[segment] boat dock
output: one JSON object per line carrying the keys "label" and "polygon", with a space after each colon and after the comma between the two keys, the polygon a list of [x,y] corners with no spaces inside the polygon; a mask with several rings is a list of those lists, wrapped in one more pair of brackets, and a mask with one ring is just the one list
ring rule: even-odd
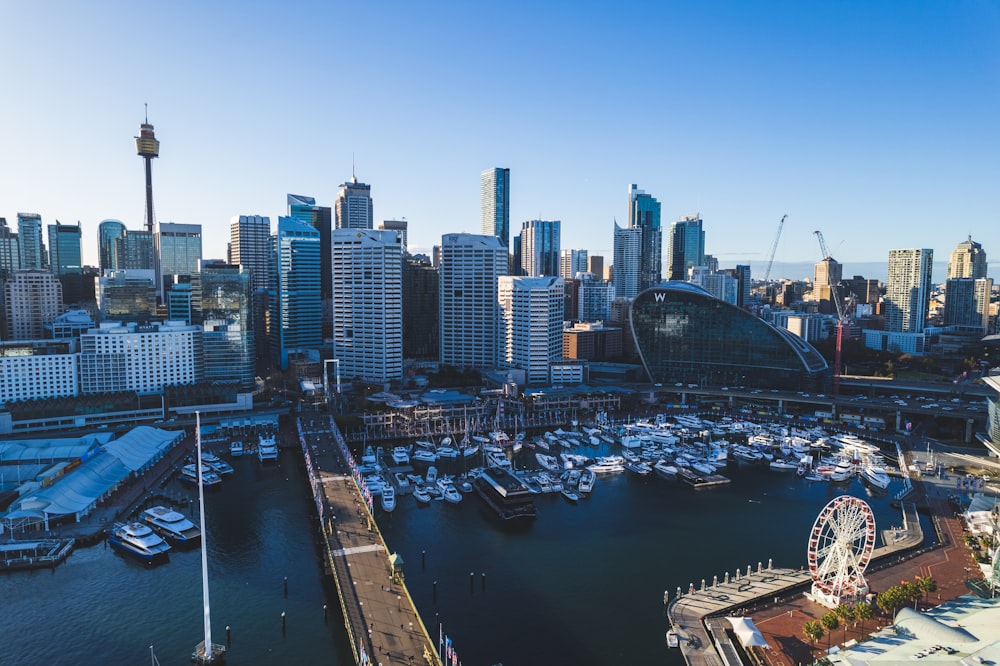
{"label": "boat dock", "polygon": [[46,568],[53,568],[63,561],[72,551],[75,541],[72,537],[67,539],[50,539],[19,541],[11,541],[0,544],[0,571],[11,571],[25,569]]}
{"label": "boat dock", "polygon": [[335,583],[345,623],[357,663],[442,665],[436,644],[427,631],[406,586],[402,563],[395,554],[389,552],[366,501],[352,475],[352,462],[344,440],[331,420],[317,418],[312,426],[304,427],[300,419],[296,425],[321,525],[322,545],[326,566]]}
{"label": "boat dock", "polygon": [[[732,614],[749,615],[755,607],[765,604],[777,604],[783,599],[806,592],[812,578],[807,570],[773,568],[770,560],[765,568],[760,562],[755,571],[749,564],[744,572],[737,570],[733,576],[726,572],[721,582],[716,576],[709,585],[703,578],[697,587],[690,582],[686,591],[678,587],[672,600],[665,591],[665,601],[670,629],[677,635],[681,652],[689,666],[722,666],[742,663],[730,637],[731,626],[725,616]],[[915,505],[905,502],[902,509],[902,525],[881,531],[883,544],[873,550],[871,560],[874,569],[876,562],[920,546],[924,540]]]}

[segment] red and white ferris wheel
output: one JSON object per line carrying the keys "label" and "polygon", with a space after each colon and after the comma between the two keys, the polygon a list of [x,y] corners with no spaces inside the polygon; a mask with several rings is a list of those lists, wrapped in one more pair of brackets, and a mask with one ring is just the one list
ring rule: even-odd
{"label": "red and white ferris wheel", "polygon": [[864,574],[874,548],[876,533],[874,516],[868,504],[859,498],[843,494],[829,502],[819,514],[810,533],[808,549],[808,567],[813,580],[812,595],[819,602],[832,607],[845,603],[853,603],[863,598],[870,591]]}

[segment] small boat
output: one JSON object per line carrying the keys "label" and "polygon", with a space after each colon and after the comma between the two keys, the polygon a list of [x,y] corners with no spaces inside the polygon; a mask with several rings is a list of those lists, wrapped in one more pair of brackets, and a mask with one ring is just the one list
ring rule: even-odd
{"label": "small boat", "polygon": [[417,462],[434,463],[437,459],[437,455],[432,451],[422,448],[418,448],[411,456],[412,461]]}
{"label": "small boat", "polygon": [[455,487],[452,481],[446,477],[438,478],[437,485],[444,499],[449,502],[455,504],[461,502],[462,498],[461,494]]}
{"label": "small boat", "polygon": [[795,471],[799,468],[799,463],[786,459],[777,459],[769,462],[769,468],[773,471]]}
{"label": "small boat", "polygon": [[480,444],[475,442],[470,445],[463,447],[461,451],[463,457],[467,458],[472,456],[476,454],[480,451]]}
{"label": "small boat", "polygon": [[639,461],[626,461],[623,466],[627,470],[639,476],[646,476],[651,473],[652,469],[647,463]]}
{"label": "small boat", "polygon": [[148,563],[152,563],[166,560],[171,547],[163,538],[154,532],[150,526],[138,521],[133,521],[126,523],[116,523],[113,527],[107,541],[115,548],[124,553],[132,555]]}
{"label": "small boat", "polygon": [[581,493],[589,493],[592,491],[596,481],[596,475],[593,471],[586,469],[581,471],[578,487],[578,491]]}
{"label": "small boat", "polygon": [[554,472],[558,472],[562,469],[558,459],[554,456],[544,453],[536,452],[535,455],[537,462],[546,470]]}
{"label": "small boat", "polygon": [[666,639],[668,647],[673,648],[679,648],[679,637],[676,632],[671,630],[666,633]]}
{"label": "small boat", "polygon": [[397,472],[393,474],[393,476],[398,486],[399,486],[400,490],[404,490],[410,487],[411,483],[408,477],[409,475],[405,474],[402,472]]}
{"label": "small boat", "polygon": [[653,469],[658,476],[665,479],[672,480],[676,478],[679,469],[676,466],[672,465],[666,460],[659,460],[653,467]]}
{"label": "small boat", "polygon": [[277,462],[279,453],[275,435],[266,436],[260,435],[257,451],[259,461],[263,464],[272,464]]}
{"label": "small boat", "polygon": [[244,446],[242,441],[236,440],[232,442],[231,441],[229,449],[231,457],[241,457],[244,453]]}
{"label": "small boat", "polygon": [[395,492],[393,486],[390,484],[386,484],[383,488],[381,495],[381,505],[383,510],[387,512],[391,512],[395,509],[396,505]]}
{"label": "small boat", "polygon": [[[196,465],[192,463],[182,466],[179,478],[183,481],[197,486],[198,473]],[[203,486],[208,488],[217,487],[222,483],[222,479],[216,472],[202,468],[202,480]]]}
{"label": "small boat", "polygon": [[140,518],[162,536],[180,545],[194,544],[200,539],[201,533],[198,527],[182,514],[168,507],[162,506],[155,506],[144,510],[141,514]]}
{"label": "small boat", "polygon": [[201,456],[203,464],[210,469],[220,475],[232,474],[234,472],[234,468],[228,463],[213,454],[206,453]]}
{"label": "small boat", "polygon": [[404,465],[410,463],[410,457],[409,452],[406,447],[398,446],[393,449],[391,456],[393,463],[397,465]]}
{"label": "small boat", "polygon": [[416,485],[413,490],[413,496],[419,504],[429,504],[432,498],[425,487],[421,485]]}
{"label": "small boat", "polygon": [[457,459],[459,452],[456,448],[449,446],[442,446],[437,448],[436,452],[439,459]]}
{"label": "small boat", "polygon": [[429,485],[433,485],[436,484],[438,477],[438,471],[436,467],[432,466],[427,469],[425,476],[426,483]]}
{"label": "small boat", "polygon": [[511,466],[510,460],[501,452],[489,451],[486,455],[487,467],[503,467],[510,468]]}
{"label": "small boat", "polygon": [[572,503],[576,503],[580,498],[578,493],[566,488],[561,491],[561,495],[568,501]]}

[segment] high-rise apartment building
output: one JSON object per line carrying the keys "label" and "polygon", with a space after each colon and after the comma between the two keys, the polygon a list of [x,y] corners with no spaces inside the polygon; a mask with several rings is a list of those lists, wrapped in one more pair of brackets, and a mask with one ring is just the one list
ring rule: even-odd
{"label": "high-rise apartment building", "polygon": [[631,184],[628,189],[629,201],[629,227],[642,229],[640,260],[639,292],[660,283],[662,279],[662,231],[660,215],[662,206],[654,197],[637,188],[637,184]]}
{"label": "high-rise apartment building", "polygon": [[748,265],[737,265],[733,272],[733,276],[737,283],[737,306],[742,308],[750,303],[751,285],[751,267]]}
{"label": "high-rise apartment building", "polygon": [[106,219],[101,222],[98,227],[98,237],[99,267],[101,271],[112,270],[118,268],[116,261],[116,253],[117,241],[125,235],[126,229],[125,225],[121,221],[113,219]]}
{"label": "high-rise apartment building", "polygon": [[498,277],[506,274],[508,266],[507,249],[496,236],[465,234],[447,234],[442,237],[439,279],[440,293],[440,311],[441,363],[459,368],[495,368],[498,356],[498,310],[497,291]]}
{"label": "high-rise apartment building", "polygon": [[885,299],[885,310],[886,330],[892,332],[905,332],[918,333],[923,331],[928,314],[933,256],[933,249],[890,249]]}
{"label": "high-rise apartment building", "polygon": [[943,321],[945,325],[971,328],[977,330],[977,334],[984,335],[988,332],[990,313],[990,299],[993,283],[992,278],[951,278],[946,281],[945,302]]}
{"label": "high-rise apartment building", "polygon": [[253,292],[264,291],[270,288],[272,277],[272,264],[273,244],[269,217],[258,215],[241,215],[232,217],[230,223],[230,263],[244,267],[249,273]]}
{"label": "high-rise apartment building", "polygon": [[588,251],[584,249],[578,250],[567,249],[561,251],[560,258],[560,270],[559,275],[565,280],[573,280],[578,273],[584,273],[588,272]]}
{"label": "high-rise apartment building", "polygon": [[614,225],[612,279],[615,295],[620,298],[634,298],[640,292],[641,259],[642,245],[642,229],[637,227],[620,227],[616,222]]}
{"label": "high-rise apartment building", "polygon": [[612,285],[591,273],[579,273],[574,281],[579,283],[577,291],[577,311],[574,315],[575,318],[586,322],[605,321],[609,320],[611,302],[615,295]]}
{"label": "high-rise apartment building", "polygon": [[360,182],[353,175],[351,181],[342,184],[335,202],[336,228],[373,229],[373,204],[371,196],[371,185]]}
{"label": "high-rise apartment building", "polygon": [[48,269],[48,258],[43,238],[42,222],[40,214],[30,213],[18,213],[18,232],[21,269]]}
{"label": "high-rise apartment building", "polygon": [[593,273],[597,280],[601,280],[606,279],[604,275],[605,270],[604,257],[599,255],[590,255],[587,259],[587,267],[586,272]]}
{"label": "high-rise apartment building", "polygon": [[407,256],[404,261],[402,286],[403,290],[402,306],[403,316],[403,353],[405,359],[428,360],[438,360],[440,352],[439,299],[439,272],[425,256]]}
{"label": "high-rise apartment building", "polygon": [[321,253],[321,296],[325,303],[332,297],[331,276],[331,248],[332,212],[331,207],[317,206],[313,197],[287,194],[288,216],[311,225],[320,233]]}
{"label": "high-rise apartment building", "polygon": [[255,354],[254,331],[252,327],[252,291],[250,270],[244,267],[219,261],[202,261],[200,271],[191,276],[192,323],[202,327],[203,339],[204,379],[210,381],[237,382],[241,389],[248,390],[254,388],[255,372]]}
{"label": "high-rise apartment building", "polygon": [[26,269],[15,272],[3,285],[3,301],[6,325],[6,340],[38,340],[46,337],[46,327],[50,327],[62,311],[62,286],[58,278],[47,270],[39,269]]}
{"label": "high-rise apartment building", "polygon": [[338,229],[333,232],[333,357],[340,362],[340,376],[382,383],[401,379],[403,357],[402,248],[396,231]]}
{"label": "high-rise apartment building", "polygon": [[668,280],[683,281],[687,279],[688,270],[693,267],[703,265],[705,252],[705,237],[700,216],[684,216],[671,225],[668,246]]}
{"label": "high-rise apartment building", "polygon": [[510,168],[492,168],[481,173],[481,234],[500,237],[502,244],[506,247],[510,247],[510,228],[509,215],[510,193]]}
{"label": "high-rise apartment building", "polygon": [[0,217],[0,282],[10,277],[15,271],[20,270],[20,258],[19,239],[18,234],[9,227],[5,218]]}
{"label": "high-rise apartment building", "polygon": [[565,290],[563,277],[552,277],[500,276],[498,280],[498,300],[500,312],[498,339],[500,354],[499,367],[514,368],[524,371],[526,381],[533,384],[548,383],[550,366],[562,359],[563,337],[563,302]]}
{"label": "high-rise apartment building", "polygon": [[202,230],[199,224],[159,223],[156,238],[162,282],[159,286],[161,295],[181,276],[188,278],[198,270],[202,257]]}
{"label": "high-rise apartment building", "polygon": [[558,276],[560,267],[560,221],[531,220],[523,223],[520,235],[521,246],[520,250],[521,260],[521,270],[525,276]]}
{"label": "high-rise apartment building", "polygon": [[948,266],[947,279],[960,278],[967,278],[978,279],[987,277],[987,260],[986,253],[978,242],[973,242],[970,235],[967,240],[958,244],[951,254]]}
{"label": "high-rise apartment building", "polygon": [[283,370],[288,369],[290,356],[318,350],[322,347],[322,313],[320,255],[320,233],[310,225],[290,217],[279,217],[276,244],[276,257],[274,295],[270,302],[270,337],[273,361]]}

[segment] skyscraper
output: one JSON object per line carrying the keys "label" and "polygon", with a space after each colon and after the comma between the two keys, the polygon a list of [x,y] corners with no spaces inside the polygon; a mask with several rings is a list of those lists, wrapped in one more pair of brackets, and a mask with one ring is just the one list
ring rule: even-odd
{"label": "skyscraper", "polygon": [[974,329],[977,335],[985,335],[988,331],[990,311],[990,299],[993,283],[991,278],[951,278],[946,281],[945,303],[943,323],[948,326],[956,326]]}
{"label": "skyscraper", "polygon": [[574,279],[577,273],[584,273],[588,272],[588,251],[584,249],[578,250],[567,249],[561,251],[560,258],[560,268],[559,275],[566,280],[570,280]]}
{"label": "skyscraper", "polygon": [[403,218],[402,220],[383,220],[378,225],[378,230],[395,232],[400,241],[402,250],[404,257],[408,252],[408,241],[407,237],[408,231],[408,222]]}
{"label": "skyscraper", "polygon": [[276,244],[276,271],[274,277],[274,297],[271,301],[271,324],[270,337],[274,362],[283,370],[288,369],[290,356],[320,349],[322,342],[322,306],[320,279],[320,233],[310,225],[290,217],[279,217]]}
{"label": "skyscraper", "polygon": [[668,280],[686,281],[688,269],[697,266],[703,265],[704,257],[705,237],[700,216],[684,216],[671,225],[668,247]]}
{"label": "skyscraper", "polygon": [[613,248],[612,280],[616,297],[623,298],[634,298],[639,292],[641,266],[642,234],[641,228],[635,227],[620,227],[616,221],[614,225]]}
{"label": "skyscraper", "polygon": [[376,382],[386,382],[402,379],[403,344],[402,283],[402,249],[396,231],[337,229],[332,233],[333,253],[333,357],[340,361],[340,376]]}
{"label": "skyscraper", "polygon": [[48,235],[50,259],[50,269],[56,276],[73,275],[82,275],[81,242],[82,238],[80,224],[74,225],[64,225],[57,220],[55,225],[48,225]]}
{"label": "skyscraper", "polygon": [[886,331],[918,333],[922,332],[928,315],[933,255],[933,249],[890,249],[885,299]]}
{"label": "skyscraper", "polygon": [[15,271],[20,270],[20,258],[19,239],[18,234],[9,227],[5,218],[0,217],[0,283],[11,276]]}
{"label": "skyscraper", "polygon": [[652,196],[637,188],[637,184],[631,184],[628,189],[629,199],[629,227],[642,229],[639,287],[640,291],[659,284],[662,279],[662,232],[660,215],[661,209],[660,203]]}
{"label": "skyscraper", "polygon": [[498,236],[505,247],[510,247],[510,225],[509,221],[510,187],[510,168],[491,168],[481,173],[481,234]]}
{"label": "skyscraper", "polygon": [[156,251],[154,235],[145,230],[130,230],[126,229],[123,235],[115,240],[115,270],[149,270],[155,272],[157,263],[155,257]]}
{"label": "skyscraper", "polygon": [[498,277],[506,274],[508,264],[507,249],[496,236],[465,234],[447,234],[442,237],[439,279],[440,291],[441,363],[459,368],[494,368],[498,357],[498,312],[497,289]]}
{"label": "skyscraper", "polygon": [[202,230],[200,224],[160,223],[156,238],[161,280],[160,295],[175,281],[175,276],[189,277],[198,270],[202,256]]}
{"label": "skyscraper", "polygon": [[251,276],[248,268],[219,261],[202,261],[200,271],[192,275],[191,286],[192,323],[201,326],[203,330],[204,378],[208,381],[236,381],[241,389],[253,389],[255,376],[255,355],[254,332],[252,328],[252,309]]}
{"label": "skyscraper", "polygon": [[117,268],[116,261],[116,249],[117,239],[121,238],[125,235],[126,229],[125,225],[121,221],[112,219],[106,219],[99,224],[98,231],[99,267],[101,271],[110,270]]}
{"label": "skyscraper", "polygon": [[407,256],[403,265],[403,296],[402,300],[403,316],[403,353],[405,359],[438,360],[440,352],[439,299],[439,271],[423,256]]}
{"label": "skyscraper", "polygon": [[500,314],[498,335],[500,356],[498,366],[523,370],[527,381],[534,384],[548,383],[551,364],[562,359],[564,279],[560,277],[499,276],[498,281],[498,299]]}
{"label": "skyscraper", "polygon": [[359,182],[353,175],[351,181],[342,184],[335,202],[336,228],[373,229],[373,204],[371,196],[371,185]]}
{"label": "skyscraper", "polygon": [[21,269],[48,269],[48,259],[43,237],[41,216],[34,213],[18,213],[18,232]]}
{"label": "skyscraper", "polygon": [[230,262],[242,266],[249,272],[253,292],[265,291],[270,287],[272,270],[271,259],[273,250],[269,217],[258,215],[241,215],[232,217],[230,223]]}
{"label": "skyscraper", "polygon": [[975,279],[987,277],[987,256],[980,243],[973,242],[970,235],[967,240],[958,244],[951,254],[948,266],[947,278],[970,278]]}
{"label": "skyscraper", "polygon": [[523,223],[520,235],[521,243],[521,269],[526,276],[558,276],[560,267],[560,221],[529,220]]}
{"label": "skyscraper", "polygon": [[131,270],[120,269],[110,271],[97,279],[97,288],[98,318],[100,322],[113,322],[150,323],[156,318],[157,304],[155,283],[156,279],[155,272],[151,269],[137,269]]}
{"label": "skyscraper", "polygon": [[331,248],[332,214],[331,207],[317,206],[314,198],[299,195],[287,194],[288,215],[313,226],[320,233],[321,251],[321,292],[323,300],[327,301],[332,297],[331,284]]}

